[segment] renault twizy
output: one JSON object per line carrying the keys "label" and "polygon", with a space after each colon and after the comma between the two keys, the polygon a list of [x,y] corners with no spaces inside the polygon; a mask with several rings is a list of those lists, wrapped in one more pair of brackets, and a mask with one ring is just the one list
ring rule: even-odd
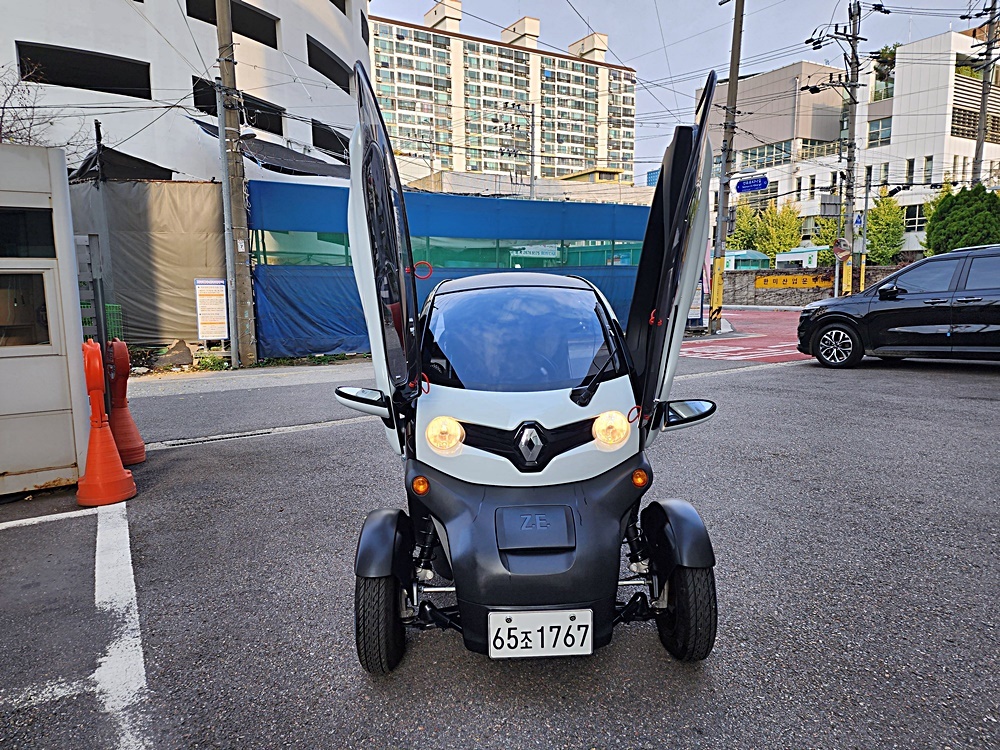
{"label": "renault twizy", "polygon": [[376,389],[339,387],[335,395],[342,404],[381,418],[389,444],[404,460],[407,509],[374,509],[363,522],[356,555],[356,646],[361,665],[371,673],[388,673],[400,662],[406,645],[405,628],[451,628],[461,633],[467,648],[497,658],[584,655],[608,644],[617,623],[654,619],[663,645],[677,660],[702,660],[713,649],[717,619],[713,549],[704,523],[690,503],[657,499],[639,509],[654,476],[645,450],[659,434],[706,420],[717,408],[710,401],[668,401],[686,320],[707,247],[710,153],[706,127],[716,79],[710,74],[692,126],[679,126],[665,154],[648,221],[627,325],[623,330],[603,294],[584,278],[527,272],[491,273],[438,283],[418,311],[416,279],[427,275],[413,263],[403,195],[390,141],[368,77],[359,63],[355,69],[360,120],[350,143],[349,234],[355,273],[371,343]]}

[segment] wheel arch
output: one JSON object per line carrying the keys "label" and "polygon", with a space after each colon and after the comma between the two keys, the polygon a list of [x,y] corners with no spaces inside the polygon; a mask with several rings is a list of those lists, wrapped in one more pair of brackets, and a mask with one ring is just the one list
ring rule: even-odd
{"label": "wheel arch", "polygon": [[378,578],[392,575],[399,579],[405,588],[409,587],[413,579],[413,568],[412,551],[414,547],[414,537],[412,525],[406,513],[399,509],[378,509],[370,512],[365,520],[359,537],[355,563],[355,573],[358,578]]}
{"label": "wheel arch", "polygon": [[811,355],[815,357],[815,345],[822,330],[827,326],[833,323],[841,323],[850,326],[858,336],[861,342],[863,350],[865,354],[870,354],[871,349],[868,335],[867,326],[863,324],[861,320],[845,313],[838,311],[827,315],[817,322],[809,341]]}

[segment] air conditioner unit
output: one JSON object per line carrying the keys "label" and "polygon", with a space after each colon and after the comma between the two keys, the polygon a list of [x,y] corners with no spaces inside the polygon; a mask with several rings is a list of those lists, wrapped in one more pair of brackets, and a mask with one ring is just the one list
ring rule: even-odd
{"label": "air conditioner unit", "polygon": [[379,66],[383,68],[387,68],[389,67],[389,63],[384,61],[379,63]]}

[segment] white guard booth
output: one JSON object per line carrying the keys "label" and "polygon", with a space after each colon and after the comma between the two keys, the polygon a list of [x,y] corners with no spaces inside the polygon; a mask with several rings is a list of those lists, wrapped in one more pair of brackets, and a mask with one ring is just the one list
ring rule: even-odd
{"label": "white guard booth", "polygon": [[89,405],[85,387],[82,353],[82,331],[76,254],[71,219],[65,157],[61,149],[0,144],[0,495],[75,484],[85,468],[89,423]]}

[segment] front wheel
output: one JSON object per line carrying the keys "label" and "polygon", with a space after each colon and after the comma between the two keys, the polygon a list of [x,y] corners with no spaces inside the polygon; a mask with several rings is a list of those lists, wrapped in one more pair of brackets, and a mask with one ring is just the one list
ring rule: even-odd
{"label": "front wheel", "polygon": [[402,617],[401,607],[404,594],[398,579],[393,576],[374,578],[356,577],[355,622],[357,655],[363,668],[372,674],[385,674],[393,670],[402,659],[405,649],[405,633]]}
{"label": "front wheel", "polygon": [[717,606],[714,573],[712,568],[696,568],[676,567],[668,580],[667,605],[665,609],[657,613],[655,618],[661,643],[668,652],[680,661],[697,661],[705,659],[711,652],[715,641],[717,626]]}
{"label": "front wheel", "polygon": [[819,330],[812,351],[821,365],[831,368],[848,368],[856,366],[861,360],[864,354],[859,334],[850,325],[843,323],[832,323]]}

